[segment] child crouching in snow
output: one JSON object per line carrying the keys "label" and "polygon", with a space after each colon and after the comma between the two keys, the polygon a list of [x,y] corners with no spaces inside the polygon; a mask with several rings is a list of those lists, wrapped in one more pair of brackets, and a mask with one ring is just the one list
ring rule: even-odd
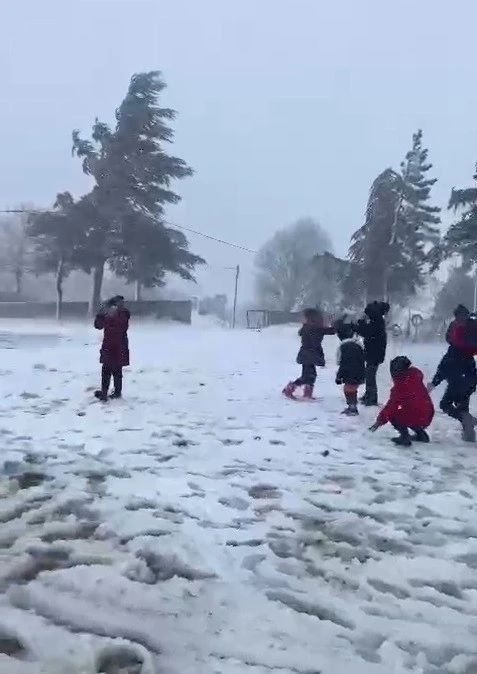
{"label": "child crouching in snow", "polygon": [[316,367],[325,367],[325,359],[322,344],[324,335],[334,335],[336,330],[332,327],[325,327],[322,313],[318,310],[314,308],[304,309],[303,316],[303,324],[298,333],[301,339],[301,347],[297,356],[296,362],[302,366],[302,375],[294,381],[288,383],[282,392],[286,397],[294,399],[294,393],[298,387],[304,387],[304,399],[312,399],[314,386],[317,375]]}
{"label": "child crouching in snow", "polygon": [[[423,373],[418,368],[414,367],[406,356],[399,356],[390,361],[390,373],[393,380],[393,384],[388,401],[379,414],[375,423],[369,430],[374,431],[389,422],[398,431],[399,436],[392,439],[395,444],[408,447],[413,441],[428,443],[429,437],[426,431],[432,421],[434,414],[434,406],[423,380]],[[414,436],[409,435],[409,430],[413,430]]]}
{"label": "child crouching in snow", "polygon": [[349,416],[354,416],[358,415],[358,389],[365,381],[365,360],[363,348],[358,340],[354,338],[354,329],[352,324],[341,321],[336,324],[336,333],[341,342],[337,354],[338,370],[336,376],[336,384],[342,385],[347,406],[342,413]]}

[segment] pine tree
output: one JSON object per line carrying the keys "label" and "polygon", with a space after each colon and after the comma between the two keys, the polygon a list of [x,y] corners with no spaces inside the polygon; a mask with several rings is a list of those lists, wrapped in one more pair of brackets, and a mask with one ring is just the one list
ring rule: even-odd
{"label": "pine tree", "polygon": [[411,294],[423,284],[426,272],[435,268],[437,264],[436,250],[439,246],[440,240],[440,208],[429,204],[432,189],[438,178],[429,178],[428,173],[433,167],[428,161],[428,150],[422,146],[422,130],[419,129],[413,136],[413,142],[411,150],[407,154],[405,160],[401,165],[402,179],[402,199],[398,219],[402,227],[403,250],[407,250],[410,260],[410,264],[414,265],[414,283],[410,288]]}
{"label": "pine tree", "polygon": [[131,220],[124,219],[125,225],[121,241],[116,247],[116,252],[110,263],[111,269],[120,277],[125,278],[128,283],[136,283],[136,300],[141,301],[141,288],[147,288],[160,287],[164,285],[167,272],[176,274],[185,280],[194,281],[193,271],[197,265],[204,264],[204,260],[200,257],[189,252],[187,238],[179,231],[154,222],[151,218],[135,211],[131,216]]}
{"label": "pine tree", "polygon": [[437,180],[426,176],[432,165],[427,162],[428,150],[422,147],[422,133],[420,129],[413,137],[413,145],[402,164],[400,174],[388,168],[376,179],[372,186],[366,212],[365,224],[353,235],[349,253],[350,260],[355,263],[345,284],[349,289],[352,285],[363,288],[366,300],[385,297],[402,303],[424,284],[426,273],[437,267],[439,260],[438,252],[439,238],[440,208],[428,204],[432,187]]}
{"label": "pine tree", "polygon": [[401,176],[392,169],[388,168],[378,175],[372,185],[366,209],[364,225],[353,234],[348,254],[351,263],[349,274],[345,282],[345,286],[348,295],[350,287],[362,289],[364,302],[385,297],[389,295],[389,270],[396,262],[394,253],[396,246],[396,238],[395,231],[397,223],[397,216],[401,201]]}
{"label": "pine tree", "polygon": [[[160,285],[166,272],[182,275],[204,260],[189,253],[185,236],[171,235],[171,230],[164,226],[165,206],[179,202],[180,198],[171,188],[172,181],[192,176],[192,170],[182,159],[166,154],[164,144],[172,142],[173,132],[167,123],[175,119],[176,114],[173,110],[159,106],[158,100],[165,87],[160,73],[155,71],[133,75],[127,94],[116,113],[116,125],[114,131],[97,120],[92,133],[93,142],[82,140],[76,131],[73,135],[73,151],[83,159],[83,170],[96,180],[94,203],[98,210],[100,227],[96,229],[100,256],[94,268],[99,284],[102,279],[102,271],[108,260],[117,273],[136,283],[139,298],[141,285]],[[99,290],[96,282],[93,294],[93,304],[99,299]]]}
{"label": "pine tree", "polygon": [[[468,267],[477,263],[477,186],[460,189],[452,189],[451,195],[448,207],[456,212],[460,211],[460,219],[453,223],[450,227],[445,237],[445,249],[447,257],[458,253],[462,258],[465,266]],[[477,164],[473,178],[477,182]]]}
{"label": "pine tree", "polygon": [[432,206],[427,203],[430,199],[431,189],[437,182],[437,178],[428,178],[427,174],[434,167],[428,161],[428,149],[422,147],[422,130],[419,129],[413,136],[413,142],[412,149],[407,153],[405,161],[401,165],[404,187],[403,199],[405,208],[405,214],[407,218],[419,232],[421,239],[425,242],[436,243],[440,237],[439,227],[441,220],[440,216],[441,208],[436,206]]}

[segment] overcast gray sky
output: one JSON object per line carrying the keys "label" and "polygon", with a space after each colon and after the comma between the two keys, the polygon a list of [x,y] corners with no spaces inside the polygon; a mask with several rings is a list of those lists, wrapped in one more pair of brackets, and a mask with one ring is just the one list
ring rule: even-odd
{"label": "overcast gray sky", "polygon": [[[474,41],[477,22],[477,0],[190,0],[4,0],[1,7],[0,206],[27,201],[49,206],[58,191],[70,190],[78,195],[88,187],[78,161],[70,156],[71,130],[76,127],[87,134],[96,116],[110,122],[134,72],[160,69],[168,84],[163,103],[179,111],[174,152],[188,161],[196,171],[195,178],[177,186],[184,203],[170,210],[170,220],[255,250],[277,229],[301,216],[315,216],[332,235],[337,254],[345,254],[351,232],[361,225],[369,188],[376,174],[390,165],[397,167],[410,145],[412,133],[421,126],[439,182],[435,190],[436,201],[445,207],[451,186],[469,184],[477,157],[477,91]],[[229,273],[219,269],[238,262],[244,265],[246,288],[250,285],[251,256],[190,236],[191,246],[210,261],[209,279],[229,285]]]}

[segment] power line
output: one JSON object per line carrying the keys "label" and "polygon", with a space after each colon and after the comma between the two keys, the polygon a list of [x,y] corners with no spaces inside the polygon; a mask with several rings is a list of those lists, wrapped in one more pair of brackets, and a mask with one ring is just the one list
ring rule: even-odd
{"label": "power line", "polygon": [[[165,224],[197,235],[210,240],[253,254],[257,254],[257,251],[248,248],[237,244],[220,239],[211,235],[205,234],[196,230],[194,230],[178,224],[165,221]],[[48,212],[50,211],[45,211],[25,209],[0,209],[0,214],[19,214],[23,213],[34,214],[39,214]]]}
{"label": "power line", "polygon": [[257,251],[252,250],[243,246],[220,239],[185,227],[174,223],[165,223],[173,227],[176,227],[185,231],[196,234],[203,237],[223,244],[252,254],[257,254]]}

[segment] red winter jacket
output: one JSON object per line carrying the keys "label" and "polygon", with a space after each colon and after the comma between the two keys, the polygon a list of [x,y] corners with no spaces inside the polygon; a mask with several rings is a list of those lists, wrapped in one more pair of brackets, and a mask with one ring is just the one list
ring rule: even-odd
{"label": "red winter jacket", "polygon": [[461,321],[454,320],[449,326],[446,334],[446,338],[449,344],[458,348],[468,356],[472,357],[477,355],[477,322],[474,318],[473,320]]}
{"label": "red winter jacket", "polygon": [[426,428],[431,424],[434,414],[434,408],[433,403],[423,382],[423,373],[417,368],[412,366],[395,377],[388,402],[379,413],[376,423],[379,427],[391,421],[398,425],[414,428]]}
{"label": "red winter jacket", "polygon": [[120,308],[117,312],[104,314],[100,313],[95,317],[94,327],[99,330],[104,330],[103,342],[100,351],[100,363],[112,369],[118,369],[129,365],[129,348],[127,331],[129,324],[130,314],[129,310],[125,308]]}

